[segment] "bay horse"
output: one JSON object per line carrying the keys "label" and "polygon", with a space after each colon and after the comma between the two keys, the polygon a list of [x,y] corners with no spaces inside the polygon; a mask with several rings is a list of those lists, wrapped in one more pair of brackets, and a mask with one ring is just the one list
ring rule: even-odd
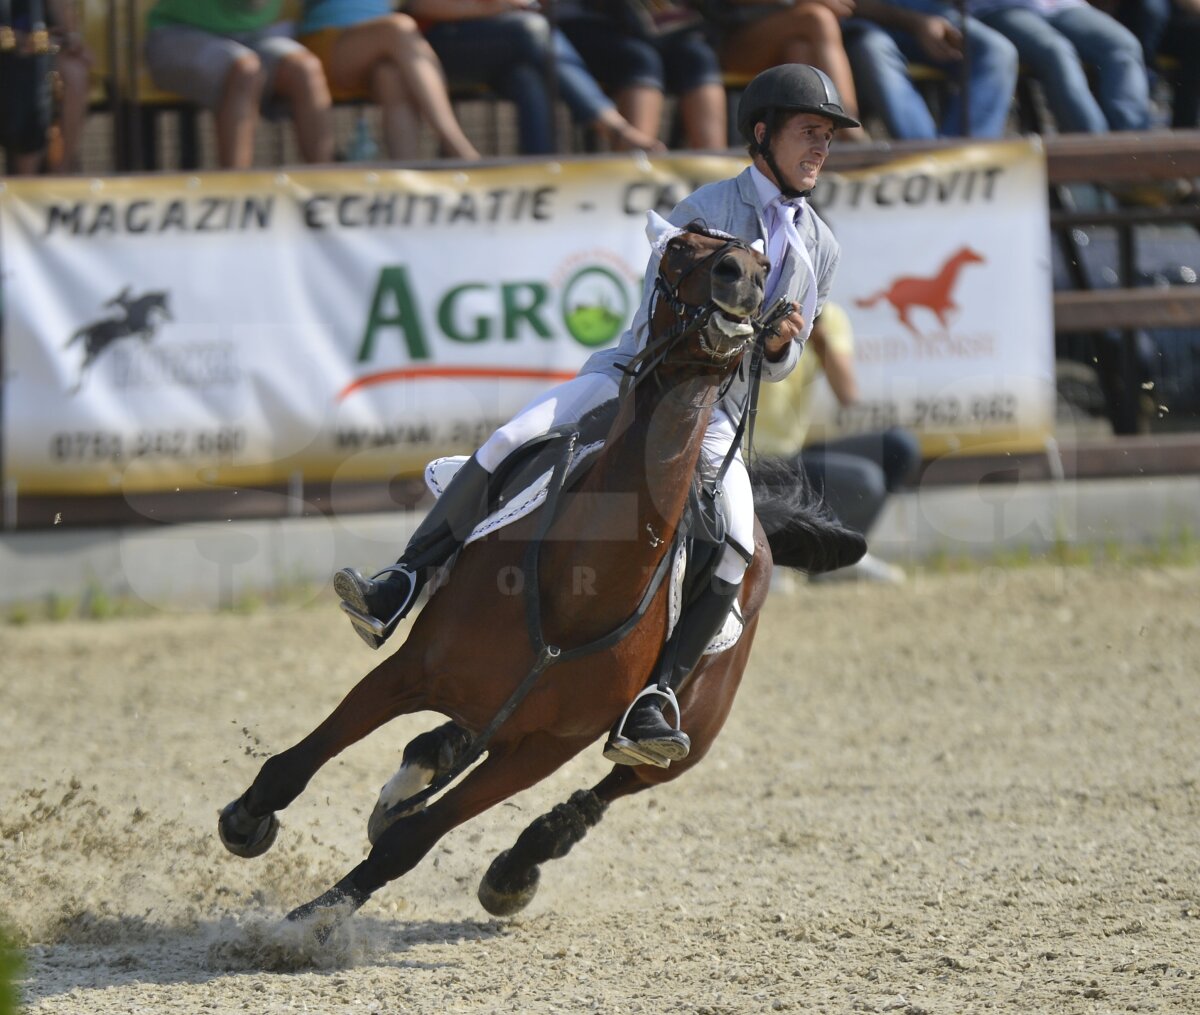
{"label": "bay horse", "polygon": [[[695,223],[663,239],[647,345],[635,377],[624,389],[603,448],[556,513],[548,505],[504,530],[468,544],[453,564],[453,581],[434,590],[401,646],[362,679],[323,722],[295,745],[266,761],[248,789],[220,813],[220,840],[236,855],[253,858],[269,849],[280,826],[275,813],[294,801],[323,764],[397,715],[429,710],[446,715],[451,721],[409,743],[400,769],[384,788],[369,827],[369,854],[329,890],[288,915],[311,925],[321,941],[382,886],[411,870],[446,832],[546,777],[606,733],[650,678],[667,634],[669,582],[658,583],[682,523],[709,418],[726,382],[769,322],[760,315],[768,261],[757,249]],[[704,658],[678,697],[692,746],[688,758],[664,768],[616,766],[604,780],[538,820],[493,864],[479,890],[480,900],[492,914],[512,914],[532,898],[539,864],[568,850],[613,800],[680,776],[703,759],[726,719],[748,659],[772,567],[772,553],[761,524],[756,524],[755,553],[739,594],[744,631],[732,646]],[[787,552],[813,570],[831,569],[859,558],[866,544],[823,512],[804,504],[781,512],[799,523],[777,526],[797,544]],[[506,594],[502,575],[527,575],[525,596]]]}

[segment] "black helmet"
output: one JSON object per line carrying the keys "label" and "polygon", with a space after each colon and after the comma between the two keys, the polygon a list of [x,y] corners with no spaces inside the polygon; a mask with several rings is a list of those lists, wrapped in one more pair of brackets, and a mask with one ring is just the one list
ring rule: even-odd
{"label": "black helmet", "polygon": [[754,128],[756,123],[765,119],[775,109],[814,113],[829,118],[838,127],[860,127],[860,122],[844,112],[838,92],[831,79],[823,71],[806,64],[790,63],[774,66],[762,72],[752,79],[743,92],[738,106],[737,123],[739,131],[748,144],[755,145]]}

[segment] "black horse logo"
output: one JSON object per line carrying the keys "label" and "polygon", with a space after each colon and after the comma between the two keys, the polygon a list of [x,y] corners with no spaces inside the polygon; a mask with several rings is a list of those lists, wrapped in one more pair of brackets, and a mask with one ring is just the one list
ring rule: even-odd
{"label": "black horse logo", "polygon": [[71,390],[72,395],[80,390],[89,367],[107,347],[119,339],[137,335],[145,342],[151,340],[161,320],[172,320],[167,301],[167,293],[163,291],[152,291],[135,298],[130,296],[130,287],[126,286],[117,296],[105,303],[104,307],[119,307],[122,313],[86,325],[75,332],[67,342],[65,348],[82,338],[84,346],[84,356],[76,384]]}

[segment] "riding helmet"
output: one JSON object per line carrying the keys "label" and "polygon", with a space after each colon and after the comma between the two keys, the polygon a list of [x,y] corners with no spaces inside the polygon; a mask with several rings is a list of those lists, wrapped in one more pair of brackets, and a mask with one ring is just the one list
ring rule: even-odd
{"label": "riding helmet", "polygon": [[738,106],[737,123],[739,131],[748,144],[755,145],[754,128],[756,123],[765,119],[772,110],[779,109],[814,113],[829,118],[838,127],[860,127],[860,123],[844,111],[837,89],[828,75],[813,66],[797,63],[787,63],[768,68],[752,79],[743,92]]}

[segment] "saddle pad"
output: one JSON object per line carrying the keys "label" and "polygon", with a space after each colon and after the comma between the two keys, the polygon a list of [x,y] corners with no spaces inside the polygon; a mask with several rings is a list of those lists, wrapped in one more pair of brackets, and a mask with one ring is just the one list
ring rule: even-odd
{"label": "saddle pad", "polygon": [[[464,544],[470,544],[532,513],[546,500],[553,471],[553,466],[537,476],[521,490],[506,492],[508,498],[502,506],[483,519],[474,529]],[[435,497],[440,497],[460,467],[467,460],[467,456],[448,456],[431,461],[426,467],[425,476],[426,484]],[[575,472],[588,458],[603,447],[603,440],[579,448],[566,479],[568,483]]]}

